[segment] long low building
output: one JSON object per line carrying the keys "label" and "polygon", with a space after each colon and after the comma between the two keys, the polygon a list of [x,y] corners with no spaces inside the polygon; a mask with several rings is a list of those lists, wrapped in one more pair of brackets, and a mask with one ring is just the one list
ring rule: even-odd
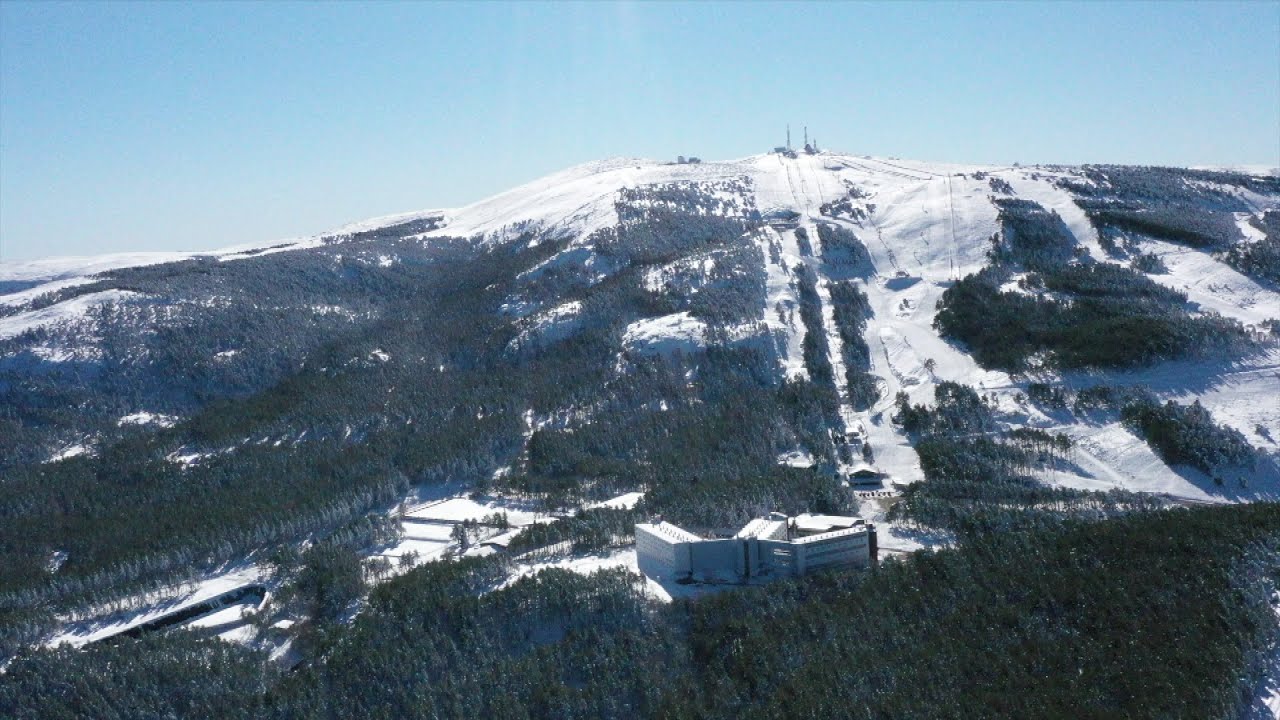
{"label": "long low building", "polygon": [[751,521],[731,538],[704,538],[666,522],[636,524],[635,530],[638,568],[650,577],[672,581],[741,582],[756,578],[796,576],[822,568],[845,566],[868,566],[875,561],[876,541],[874,526],[860,518],[842,516],[806,515],[789,518],[776,514]]}

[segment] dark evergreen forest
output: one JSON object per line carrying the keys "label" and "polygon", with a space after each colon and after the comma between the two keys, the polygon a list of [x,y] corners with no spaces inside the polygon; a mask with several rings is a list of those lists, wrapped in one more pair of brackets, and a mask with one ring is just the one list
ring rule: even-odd
{"label": "dark evergreen forest", "polygon": [[284,673],[260,653],[180,631],[77,651],[26,651],[0,677],[0,715],[16,718],[511,718],[714,718],[833,717],[870,718],[1204,718],[1237,716],[1251,700],[1263,661],[1277,646],[1277,630],[1268,600],[1280,582],[1280,505],[1262,504],[1132,514],[1098,524],[1075,521],[1037,531],[989,534],[952,549],[889,560],[872,572],[835,572],[661,606],[645,598],[636,576],[613,570],[587,576],[552,569],[493,591],[506,572],[499,557],[431,563],[378,587],[353,625],[334,625],[317,642],[307,663]]}
{"label": "dark evergreen forest", "polygon": [[[602,278],[562,237],[529,233],[497,246],[462,240],[417,240],[418,225],[335,239],[320,248],[225,262],[206,259],[117,271],[65,294],[125,288],[140,295],[107,307],[87,322],[102,337],[100,359],[32,371],[22,352],[8,357],[0,371],[1,457],[5,458],[0,525],[0,649],[4,655],[41,635],[54,613],[101,603],[283,545],[324,538],[371,513],[388,511],[412,489],[450,482],[529,495],[549,510],[626,490],[647,489],[647,510],[703,526],[729,526],[768,510],[848,511],[849,498],[832,475],[777,465],[776,455],[802,446],[817,458],[834,458],[828,427],[835,407],[830,367],[821,382],[780,382],[768,347],[757,340],[712,346],[705,353],[664,355],[618,352],[627,323],[685,308],[717,328],[757,317],[764,305],[762,264],[742,237],[757,230],[752,207],[721,215],[694,214],[718,201],[706,189],[662,187],[619,202],[624,224],[593,239],[614,271]],[[716,254],[722,274],[703,286],[644,287],[644,273],[668,261],[699,254]],[[537,312],[551,302],[581,302],[580,326],[567,337],[520,343],[537,325]],[[28,453],[87,434],[96,452],[50,463]],[[116,425],[115,418],[139,407],[183,418],[172,427]],[[86,327],[51,327],[9,341],[29,346],[86,332]],[[525,437],[526,413],[559,420]],[[495,486],[492,473],[506,464],[514,469]],[[826,362],[826,353],[806,352],[813,362]]]}

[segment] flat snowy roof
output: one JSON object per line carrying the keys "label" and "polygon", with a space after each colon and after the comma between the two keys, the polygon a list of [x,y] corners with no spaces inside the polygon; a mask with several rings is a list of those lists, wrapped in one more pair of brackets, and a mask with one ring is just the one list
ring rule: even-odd
{"label": "flat snowy roof", "polygon": [[695,542],[701,540],[698,536],[674,525],[664,521],[656,524],[644,523],[640,523],[636,525],[637,529],[644,529],[654,534],[665,538],[673,542]]}
{"label": "flat snowy roof", "polygon": [[838,529],[852,528],[865,522],[862,518],[850,516],[840,516],[803,514],[795,517],[794,522],[797,529],[809,532],[825,532]]}
{"label": "flat snowy roof", "polygon": [[763,538],[770,539],[785,536],[786,522],[778,520],[771,520],[767,518],[757,518],[752,520],[736,534],[734,538]]}
{"label": "flat snowy roof", "polygon": [[845,536],[858,535],[868,532],[865,526],[859,526],[861,527],[836,530],[819,534],[796,538],[791,541],[794,544],[811,544]]}

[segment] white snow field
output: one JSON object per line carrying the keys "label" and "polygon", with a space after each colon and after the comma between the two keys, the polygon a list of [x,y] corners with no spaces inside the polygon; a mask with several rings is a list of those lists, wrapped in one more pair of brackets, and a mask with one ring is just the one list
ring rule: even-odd
{"label": "white snow field", "polygon": [[685,352],[694,352],[705,347],[706,324],[686,312],[681,312],[670,315],[637,321],[626,328],[623,338],[624,347],[645,354],[653,353],[666,354],[678,351]]}
{"label": "white snow field", "polygon": [[[200,603],[241,587],[262,582],[266,576],[266,571],[255,564],[246,564],[214,573],[202,579],[157,591],[135,599],[127,607],[109,614],[97,614],[88,619],[66,618],[61,628],[46,644],[50,647],[66,644],[77,647],[121,633],[129,629]],[[239,612],[239,605],[226,608],[192,621],[215,625],[218,621],[208,619],[216,615],[223,623],[232,620],[232,610]]]}

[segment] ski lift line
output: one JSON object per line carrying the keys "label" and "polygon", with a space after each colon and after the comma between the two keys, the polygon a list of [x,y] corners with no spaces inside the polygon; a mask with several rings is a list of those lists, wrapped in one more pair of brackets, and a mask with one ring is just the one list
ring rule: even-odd
{"label": "ski lift line", "polygon": [[799,198],[796,194],[795,184],[792,177],[791,168],[781,156],[779,156],[779,161],[782,165],[787,179],[789,192],[791,193],[794,205],[794,207],[799,208],[800,206]]}
{"label": "ski lift line", "polygon": [[857,163],[852,161],[846,161],[846,166],[852,168],[859,169],[865,172],[871,173],[892,175],[918,181],[926,181],[932,179],[936,175],[927,174],[923,177],[916,173],[924,173],[927,171],[914,171],[910,169],[892,165],[878,161],[874,161],[891,168],[897,168],[891,170],[884,167],[869,167],[861,163]]}
{"label": "ski lift line", "polygon": [[952,176],[946,176],[947,183],[950,221],[950,225],[951,245],[949,249],[949,261],[950,267],[949,278],[954,281],[958,279],[957,275],[956,256],[957,241],[956,234],[956,217],[954,201]]}
{"label": "ski lift line", "polygon": [[874,158],[867,158],[868,160],[904,171],[924,174],[931,177],[943,177],[944,175],[940,173],[935,173],[931,171],[905,167]]}
{"label": "ski lift line", "polygon": [[924,181],[929,178],[916,177],[909,174],[897,172],[897,170],[888,170],[881,168],[869,168],[865,165],[849,160],[841,159],[840,162],[846,169],[855,170],[861,170],[861,172],[873,174],[886,174],[886,176],[890,176],[909,179],[914,179],[914,181]]}
{"label": "ski lift line", "polygon": [[929,177],[921,177],[903,172],[891,170],[887,170],[883,168],[874,168],[859,164],[845,161],[845,167],[851,169],[856,169],[871,174],[877,174],[888,175],[916,181],[926,181],[932,179]]}
{"label": "ski lift line", "polygon": [[809,215],[811,208],[809,201],[810,199],[808,185],[805,179],[803,170],[797,166],[796,171],[796,175],[800,188],[801,195],[804,199],[804,206],[803,211],[805,215]]}
{"label": "ski lift line", "polygon": [[878,239],[885,250],[886,255],[895,271],[900,271],[901,269],[893,250],[884,240],[879,226],[873,223]]}
{"label": "ski lift line", "polygon": [[879,242],[884,249],[887,257],[891,265],[896,272],[901,269],[898,263],[894,252],[884,240],[879,223],[876,221],[874,213],[868,213],[867,218],[875,231]]}
{"label": "ski lift line", "polygon": [[866,173],[873,174],[884,174],[907,179],[919,181],[929,180],[928,176],[923,178],[903,172],[881,168],[874,168],[848,160],[840,159],[839,161],[845,168],[859,170]]}

